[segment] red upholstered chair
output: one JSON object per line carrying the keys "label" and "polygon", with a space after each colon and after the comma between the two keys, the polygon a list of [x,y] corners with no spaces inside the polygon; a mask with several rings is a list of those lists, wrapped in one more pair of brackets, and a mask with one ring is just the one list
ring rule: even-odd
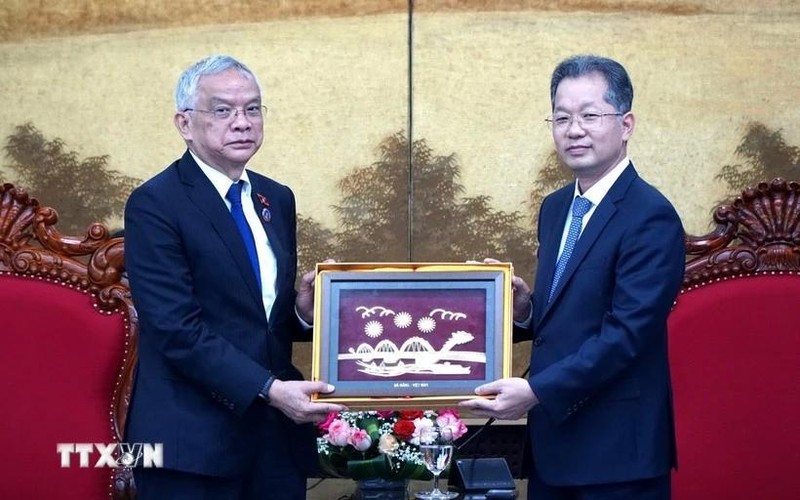
{"label": "red upholstered chair", "polygon": [[673,480],[675,500],[714,499],[800,499],[800,184],[777,179],[746,191],[729,206],[718,206],[713,216],[718,227],[709,234],[698,237],[688,236],[686,273],[683,288],[669,319],[669,339],[678,441],[678,470]]}
{"label": "red upholstered chair", "polygon": [[99,443],[106,446],[121,441],[129,402],[138,324],[123,271],[123,244],[120,238],[110,238],[104,225],[93,224],[83,238],[64,237],[55,228],[58,214],[11,184],[0,185],[0,392],[3,402],[0,411],[0,449],[3,455],[0,471],[0,498],[38,499],[51,498],[87,499],[134,498],[130,471],[124,468],[94,467],[102,455],[95,449],[86,454],[87,462],[84,468],[79,454],[71,454],[69,467],[62,467],[62,454],[56,450],[59,443]]}

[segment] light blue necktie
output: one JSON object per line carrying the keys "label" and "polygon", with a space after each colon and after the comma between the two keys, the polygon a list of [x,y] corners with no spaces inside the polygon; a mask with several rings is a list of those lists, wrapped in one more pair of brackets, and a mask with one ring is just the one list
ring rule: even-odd
{"label": "light blue necktie", "polygon": [[242,203],[242,188],[244,181],[241,181],[233,183],[226,194],[226,198],[231,204],[231,214],[235,222],[240,233],[248,253],[249,259],[257,280],[260,290],[261,284],[260,270],[255,243],[252,231],[244,215]]}
{"label": "light blue necktie", "polygon": [[572,207],[572,217],[563,251],[558,259],[549,294],[548,303],[552,300],[554,293],[561,278],[581,232],[583,218],[592,206],[592,202],[586,198],[578,196],[574,199]]}

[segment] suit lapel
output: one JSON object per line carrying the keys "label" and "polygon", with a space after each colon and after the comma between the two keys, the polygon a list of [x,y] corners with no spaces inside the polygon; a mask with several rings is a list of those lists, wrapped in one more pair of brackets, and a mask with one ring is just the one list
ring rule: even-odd
{"label": "suit lapel", "polygon": [[194,160],[188,150],[178,164],[179,175],[185,187],[188,196],[199,210],[206,216],[228,250],[240,271],[242,278],[250,291],[260,302],[261,296],[257,281],[250,262],[248,254],[240,233],[229,211],[219,194]]}
{"label": "suit lapel", "polygon": [[539,264],[536,275],[536,282],[534,290],[538,292],[535,302],[539,313],[536,317],[542,316],[548,305],[547,300],[555,270],[558,251],[563,233],[564,224],[572,202],[572,195],[574,191],[574,184],[570,184],[554,195],[555,215],[549,217],[540,224],[540,228],[549,228],[540,238],[540,253],[538,257]]}
{"label": "suit lapel", "polygon": [[[579,265],[585,258],[594,244],[600,236],[603,230],[611,220],[617,211],[616,204],[624,195],[631,183],[638,176],[631,162],[615,182],[609,191],[595,210],[585,228],[581,234],[574,248],[563,274],[560,279],[551,301],[545,305],[541,318],[545,316],[565,288]],[[549,255],[547,290],[540,299],[546,301],[549,288],[554,272],[556,259],[555,255]],[[561,241],[554,242],[550,242],[557,252]],[[572,197],[571,194],[566,204],[571,207]],[[563,222],[559,227],[563,230]],[[566,218],[566,211],[563,217]]]}

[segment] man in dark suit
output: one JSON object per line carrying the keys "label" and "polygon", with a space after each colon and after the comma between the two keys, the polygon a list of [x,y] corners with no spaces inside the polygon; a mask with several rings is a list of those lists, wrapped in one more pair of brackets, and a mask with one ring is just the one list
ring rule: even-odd
{"label": "man in dark suit", "polygon": [[494,399],[477,398],[461,404],[479,415],[513,419],[527,415],[534,462],[528,485],[529,499],[666,499],[670,497],[670,470],[676,463],[672,401],[667,351],[667,317],[682,282],[684,263],[684,235],[680,219],[666,198],[639,177],[627,155],[627,144],[636,123],[631,111],[633,88],[624,67],[612,60],[595,56],[577,56],[563,61],[555,70],[551,79],[552,131],[557,152],[563,163],[573,171],[577,181],[549,195],[540,206],[538,268],[532,297],[525,281],[513,277],[515,331],[533,340],[529,380],[513,378],[492,382],[476,389],[479,396],[496,395]]}
{"label": "man in dark suit", "polygon": [[301,373],[292,365],[292,341],[310,338],[308,325],[313,319],[313,272],[304,276],[299,291],[295,291],[296,263],[296,219],[294,195],[289,188],[244,167],[262,144],[265,109],[257,79],[247,67],[229,56],[213,56],[195,63],[180,76],[176,92],[177,111],[173,122],[189,148],[181,158],[131,193],[125,212],[126,266],[141,328],[135,384],[127,426],[127,442],[163,443],[163,468],[136,468],[134,474],[140,499],[305,499],[306,474],[317,465],[313,422],[342,406],[309,401],[311,393],[333,390],[327,383],[302,381]]}

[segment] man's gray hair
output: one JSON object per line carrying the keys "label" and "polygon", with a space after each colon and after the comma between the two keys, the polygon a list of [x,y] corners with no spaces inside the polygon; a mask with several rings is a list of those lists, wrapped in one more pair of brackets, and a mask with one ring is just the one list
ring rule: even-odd
{"label": "man's gray hair", "polygon": [[230,69],[234,69],[244,76],[254,81],[258,87],[260,92],[261,87],[257,79],[253,73],[247,66],[230,56],[224,55],[214,55],[203,59],[195,63],[184,71],[179,78],[175,93],[176,110],[180,112],[192,108],[196,105],[196,97],[198,83],[201,77],[221,73]]}
{"label": "man's gray hair", "polygon": [[611,59],[594,55],[576,55],[561,62],[555,69],[552,75],[550,88],[551,102],[551,108],[553,108],[556,91],[561,81],[566,78],[575,78],[598,72],[604,77],[608,85],[608,90],[604,97],[607,102],[613,106],[620,113],[627,113],[632,109],[633,89],[630,79],[624,67],[619,63]]}

